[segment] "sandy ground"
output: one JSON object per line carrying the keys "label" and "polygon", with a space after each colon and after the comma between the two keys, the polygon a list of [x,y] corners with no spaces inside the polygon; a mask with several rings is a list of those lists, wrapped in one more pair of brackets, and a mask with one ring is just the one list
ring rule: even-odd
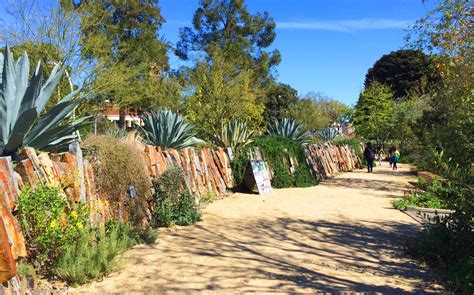
{"label": "sandy ground", "polygon": [[204,212],[203,221],[189,227],[160,230],[160,236],[155,246],[138,245],[124,255],[126,260],[121,269],[98,282],[92,283],[71,291],[85,293],[132,293],[185,294],[208,293],[212,294],[271,293],[307,293],[348,291],[365,292],[379,292],[384,294],[425,293],[441,289],[433,283],[434,273],[418,262],[403,254],[403,242],[421,228],[418,224],[405,214],[391,208],[390,201],[394,198],[402,196],[409,180],[413,180],[406,165],[402,164],[397,173],[385,168],[376,167],[373,175],[360,171],[344,174],[311,188],[275,190],[272,194],[266,196],[237,194],[209,205]]}

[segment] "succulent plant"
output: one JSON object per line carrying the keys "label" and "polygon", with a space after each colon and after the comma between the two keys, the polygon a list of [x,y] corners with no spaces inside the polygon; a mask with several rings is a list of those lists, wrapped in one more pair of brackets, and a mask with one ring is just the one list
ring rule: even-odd
{"label": "succulent plant", "polygon": [[217,145],[224,148],[231,148],[234,150],[240,149],[248,144],[250,144],[255,133],[254,131],[250,131],[248,127],[247,122],[235,120],[232,120],[225,125],[222,129],[221,134],[216,136],[215,139]]}
{"label": "succulent plant", "polygon": [[55,150],[67,147],[69,143],[76,139],[74,132],[86,124],[87,116],[66,124],[64,119],[68,117],[74,108],[86,98],[75,98],[79,91],[77,90],[64,97],[60,102],[46,113],[42,114],[54,90],[59,83],[65,70],[64,68],[60,69],[58,65],[54,67],[49,77],[43,85],[40,61],[29,81],[29,58],[25,52],[15,64],[13,56],[7,46],[5,55],[0,53],[0,156],[13,155],[20,147],[29,146],[41,150]]}
{"label": "succulent plant", "polygon": [[323,130],[319,131],[316,132],[316,136],[320,138],[326,142],[330,142],[341,135],[341,133],[334,128],[328,127]]}
{"label": "succulent plant", "polygon": [[309,141],[309,133],[303,129],[302,124],[296,122],[296,120],[291,118],[283,118],[281,119],[277,119],[273,125],[269,125],[267,132],[268,135],[281,136],[289,137],[290,138],[301,143],[305,143],[305,142]]}
{"label": "succulent plant", "polygon": [[196,138],[193,129],[193,125],[187,122],[186,121],[185,117],[180,116],[179,114],[168,109],[158,109],[158,111],[146,113],[140,117],[143,121],[143,126],[137,125],[137,127],[142,136],[147,142],[156,146],[159,146],[164,149],[172,148],[177,150],[203,143],[205,142]]}

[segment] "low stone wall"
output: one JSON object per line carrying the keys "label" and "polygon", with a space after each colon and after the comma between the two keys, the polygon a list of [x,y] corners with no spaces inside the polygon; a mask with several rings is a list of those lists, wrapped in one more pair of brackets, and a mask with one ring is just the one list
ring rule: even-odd
{"label": "low stone wall", "polygon": [[332,177],[341,172],[348,172],[361,167],[361,161],[353,149],[346,145],[342,145],[338,146],[330,144],[323,144],[321,145],[313,144],[304,146],[307,159],[308,162],[313,174],[317,179],[319,181]]}
{"label": "low stone wall", "polygon": [[229,156],[222,148],[212,149],[206,148],[199,150],[189,148],[178,151],[170,149],[165,151],[158,147],[150,146],[146,146],[145,151],[145,156],[151,178],[155,178],[163,173],[165,170],[174,165],[180,167],[184,172],[186,182],[191,192],[197,197],[199,197],[207,193],[214,193],[218,195],[222,195],[226,194],[227,190],[234,187],[234,180],[231,169]]}
{"label": "low stone wall", "polygon": [[[5,282],[13,291],[19,284],[16,274],[16,260],[27,255],[24,239],[17,221],[12,214],[15,207],[15,201],[24,186],[28,186],[34,188],[40,185],[59,185],[64,188],[64,192],[72,204],[81,201],[88,203],[91,209],[90,222],[94,224],[101,224],[110,219],[127,220],[127,215],[125,205],[120,203],[107,205],[109,200],[97,192],[94,177],[94,171],[92,165],[83,158],[81,150],[77,144],[71,146],[69,152],[61,154],[37,153],[33,148],[24,148],[20,153],[20,160],[13,165],[10,157],[0,157],[0,282]],[[223,148],[212,149],[206,148],[200,150],[189,148],[178,151],[170,149],[165,150],[152,146],[146,146],[143,155],[146,161],[151,179],[155,179],[171,166],[179,166],[184,172],[186,182],[191,192],[198,198],[208,193],[212,193],[222,196],[235,185],[230,163],[230,157]],[[344,171],[351,171],[360,166],[360,160],[352,149],[347,146],[337,146],[327,144],[305,146],[307,160],[314,176],[319,180],[327,178]]]}

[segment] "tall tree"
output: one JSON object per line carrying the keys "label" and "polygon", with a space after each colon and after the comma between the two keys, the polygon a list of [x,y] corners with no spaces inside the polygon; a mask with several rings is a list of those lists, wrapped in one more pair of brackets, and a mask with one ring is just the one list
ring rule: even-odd
{"label": "tall tree", "polygon": [[152,98],[143,96],[148,93],[148,86],[155,80],[161,79],[164,71],[168,69],[167,45],[158,37],[158,31],[164,21],[156,0],[113,1],[92,0],[81,2],[78,7],[82,15],[82,24],[95,24],[94,26],[88,25],[81,29],[82,37],[81,42],[83,55],[96,63],[95,79],[92,90],[99,99],[107,99],[112,101],[121,108],[121,118],[120,122],[123,126],[124,110],[129,107],[140,108],[143,102]]}
{"label": "tall tree", "polygon": [[472,65],[474,54],[473,38],[474,24],[474,5],[472,1],[468,0],[440,0],[438,5],[432,10],[428,12],[426,16],[420,19],[413,25],[406,38],[408,45],[416,49],[423,49],[433,54],[437,68],[440,73],[444,83],[455,88],[459,91],[469,92],[472,88],[474,84],[474,78]]}
{"label": "tall tree", "polygon": [[391,119],[395,103],[393,100],[394,95],[389,87],[376,81],[371,84],[360,94],[359,99],[356,105],[353,120],[355,124],[357,133],[369,139],[379,142],[386,142],[390,136]]}
{"label": "tall tree", "polygon": [[295,106],[298,101],[297,90],[286,84],[280,83],[271,83],[266,89],[266,99],[264,115],[265,120],[267,124],[273,124],[275,120],[284,117],[289,117],[290,115],[291,109]]}
{"label": "tall tree", "polygon": [[308,93],[305,97],[298,100],[297,102],[292,108],[290,112],[292,117],[296,118],[301,121],[306,129],[314,131],[321,130],[327,127],[333,123],[340,123],[348,114],[350,110],[350,107],[344,104],[319,93]]}
{"label": "tall tree", "polygon": [[272,68],[280,62],[280,53],[276,50],[269,52],[265,51],[273,42],[276,36],[275,31],[275,22],[267,12],[262,13],[250,14],[243,0],[200,0],[200,7],[196,10],[193,20],[193,28],[186,27],[180,30],[180,40],[177,45],[176,53],[180,58],[188,60],[193,52],[205,52],[208,57],[215,47],[219,47],[227,60],[239,68],[245,70],[250,69],[254,70],[254,79],[260,82],[267,78]]}
{"label": "tall tree", "polygon": [[408,96],[412,92],[417,92],[422,95],[430,91],[439,79],[439,77],[436,73],[436,69],[433,65],[429,56],[425,55],[421,50],[397,50],[383,56],[375,62],[374,66],[368,70],[365,79],[365,87],[376,81],[389,86],[394,93],[395,98],[400,98]]}
{"label": "tall tree", "polygon": [[253,88],[252,83],[253,72],[251,70],[239,71],[231,64],[227,62],[220,50],[217,48],[210,54],[211,62],[203,61],[198,62],[195,67],[186,69],[185,77],[188,88],[187,94],[184,99],[183,111],[187,114],[189,120],[195,123],[201,136],[211,141],[215,135],[221,134],[222,129],[225,124],[234,119],[248,122],[250,129],[258,129],[263,120],[264,103],[257,101],[258,92]]}
{"label": "tall tree", "polygon": [[474,25],[474,5],[472,1],[466,0],[441,0],[437,6],[424,17],[418,20],[412,28],[407,37],[408,44],[415,48],[423,49],[433,54],[436,66],[441,75],[441,80],[430,102],[430,106],[418,123],[417,135],[422,140],[425,147],[442,148],[447,158],[451,158],[461,166],[469,167],[472,171],[474,140],[474,83],[473,59],[474,55],[473,37]]}

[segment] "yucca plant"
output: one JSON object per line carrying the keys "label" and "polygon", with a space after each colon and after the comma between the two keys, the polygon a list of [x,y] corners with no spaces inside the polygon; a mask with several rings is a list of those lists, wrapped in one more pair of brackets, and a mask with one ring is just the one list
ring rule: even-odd
{"label": "yucca plant", "polygon": [[215,141],[218,146],[225,148],[230,148],[234,150],[237,150],[251,143],[256,131],[249,130],[247,122],[243,121],[233,120],[224,125],[220,135],[215,136]]}
{"label": "yucca plant", "polygon": [[187,122],[186,121],[185,117],[180,116],[179,114],[168,109],[158,109],[158,111],[146,113],[140,117],[142,118],[144,124],[143,126],[137,125],[137,127],[143,137],[147,142],[156,146],[159,146],[164,149],[172,148],[177,150],[203,143],[205,142],[196,138],[196,134],[193,130],[193,125]]}
{"label": "yucca plant", "polygon": [[326,142],[330,142],[341,135],[341,133],[337,130],[334,128],[329,127],[322,130],[316,132],[316,136],[318,137]]}
{"label": "yucca plant", "polygon": [[25,52],[15,64],[13,56],[7,46],[5,55],[0,53],[0,156],[6,156],[14,154],[20,148],[26,146],[33,147],[40,150],[56,150],[66,148],[77,136],[73,133],[85,125],[87,117],[80,118],[71,123],[66,123],[64,119],[68,117],[72,111],[84,98],[74,99],[80,90],[77,90],[64,97],[59,103],[47,112],[40,116],[56,87],[59,83],[66,68],[59,69],[59,65],[54,67],[49,77],[43,85],[41,65],[39,61],[29,82],[29,58]]}
{"label": "yucca plant", "polygon": [[267,132],[268,135],[283,136],[288,137],[298,142],[303,143],[307,142],[309,139],[309,133],[305,130],[303,130],[302,124],[296,122],[296,120],[291,118],[283,118],[281,119],[277,119],[273,125],[269,125]]}

